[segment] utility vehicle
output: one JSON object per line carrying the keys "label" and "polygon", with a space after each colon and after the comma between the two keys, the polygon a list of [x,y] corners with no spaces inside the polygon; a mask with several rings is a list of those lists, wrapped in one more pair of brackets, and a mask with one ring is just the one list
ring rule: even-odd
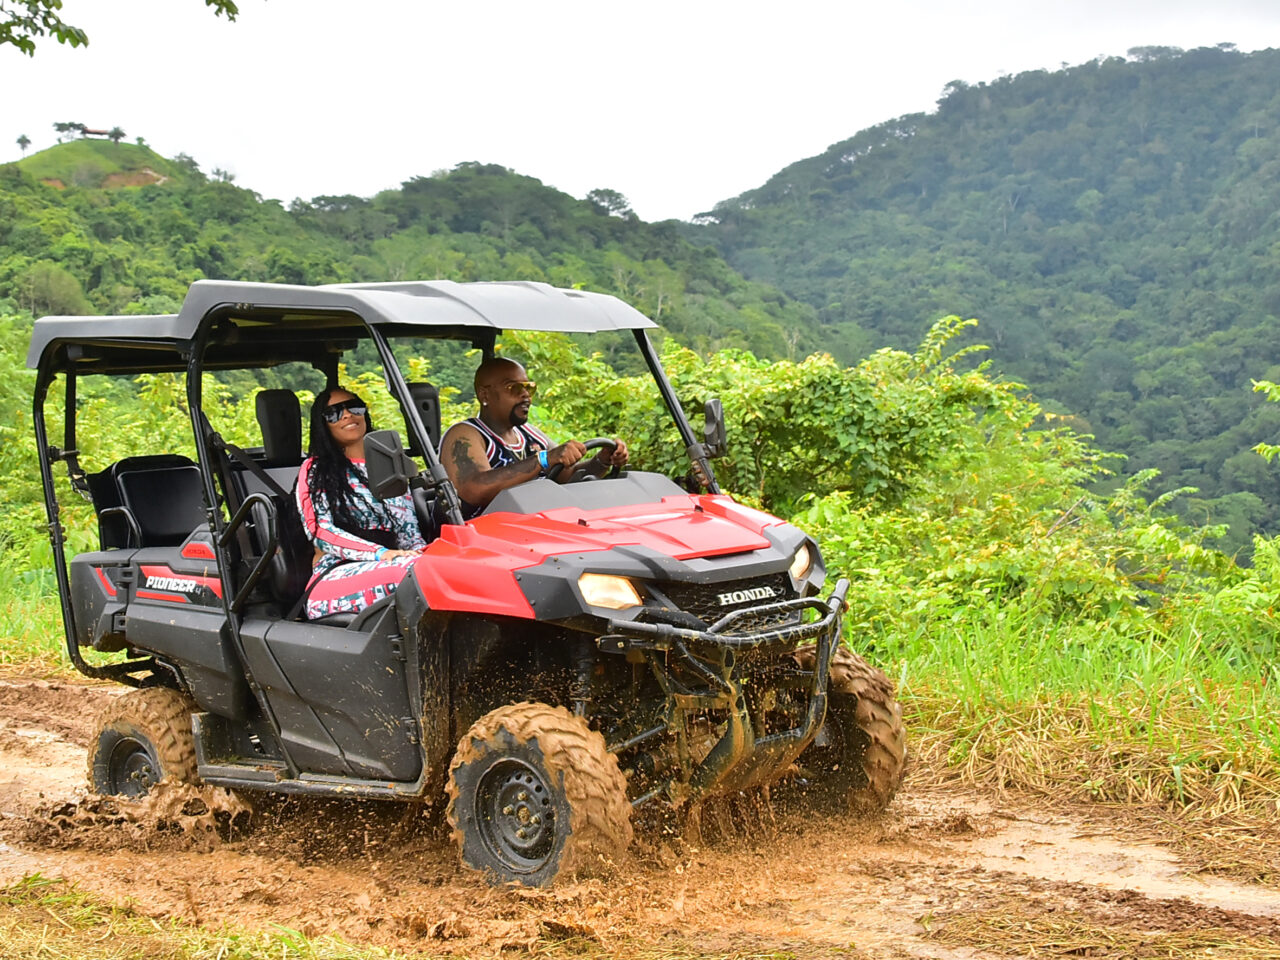
{"label": "utility vehicle", "polygon": [[[622,858],[632,838],[632,812],[658,808],[695,811],[709,798],[735,798],[785,782],[835,810],[884,807],[899,785],[906,755],[900,713],[887,678],[840,643],[845,579],[823,597],[825,570],[818,546],[796,527],[721,495],[709,460],[724,449],[724,413],[709,401],[703,436],[696,436],[648,337],[653,322],[615,297],[530,283],[413,282],[309,287],[199,280],[175,316],[47,317],[36,322],[27,363],[38,371],[33,416],[69,658],[82,673],[131,685],[102,714],[90,751],[89,779],[98,793],[140,796],[165,777],[241,790],[443,804],[463,862],[498,881],[542,885],[571,870]],[[559,484],[544,477],[504,492],[468,523],[436,452],[441,427],[437,388],[410,378],[406,358],[422,346],[492,354],[504,329],[632,337],[691,461],[687,479],[634,470],[590,483]],[[411,493],[429,545],[397,592],[361,611],[306,622],[297,615],[314,554],[290,508],[303,450],[299,390],[338,384],[340,362],[375,366],[402,414],[408,449],[395,429],[366,438],[369,477],[378,497]],[[127,438],[128,455],[86,471],[77,448],[78,385],[94,377],[125,378],[169,372],[184,377],[192,456],[154,445],[150,430]],[[206,372],[226,383],[276,383],[255,394],[262,444],[243,448],[226,442],[202,401]],[[69,558],[53,477],[58,462],[95,510],[101,548]],[[62,444],[49,443],[46,404],[54,387],[62,392]]]}

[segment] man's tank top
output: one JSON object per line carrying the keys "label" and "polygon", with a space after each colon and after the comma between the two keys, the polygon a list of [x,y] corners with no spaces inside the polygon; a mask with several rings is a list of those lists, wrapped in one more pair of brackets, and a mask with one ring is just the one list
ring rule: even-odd
{"label": "man's tank top", "polygon": [[[507,466],[536,455],[539,450],[550,450],[553,445],[546,435],[528,424],[514,426],[519,441],[515,447],[509,446],[477,416],[462,421],[475,427],[480,433],[485,442],[485,454],[491,469]],[[471,519],[482,510],[462,500],[462,510],[464,519]]]}

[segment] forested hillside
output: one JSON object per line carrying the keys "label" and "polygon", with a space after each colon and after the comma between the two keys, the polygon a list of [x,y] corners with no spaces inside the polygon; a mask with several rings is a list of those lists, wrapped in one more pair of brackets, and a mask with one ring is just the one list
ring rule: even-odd
{"label": "forested hillside", "polygon": [[614,293],[630,301],[689,346],[708,351],[725,346],[746,347],[771,357],[806,353],[818,347],[813,311],[764,285],[745,281],[711,248],[691,246],[672,223],[647,225],[632,215],[620,194],[604,189],[581,201],[499,166],[471,164],[411,181],[373,197],[333,196],[281,204],[234,185],[220,170],[206,176],[191,157],[166,160],[142,145],[76,139],[0,168],[0,297],[31,313],[146,313],[175,311],[191,281],[205,277],[309,284],[394,279],[529,279]]}
{"label": "forested hillside", "polygon": [[935,113],[905,116],[866,130],[780,172],[762,187],[715,206],[699,235],[713,239],[734,266],[750,278],[774,284],[816,309],[825,341],[847,362],[880,345],[910,346],[931,321],[948,312],[977,317],[997,369],[1027,383],[1047,410],[1077,416],[1074,425],[1130,456],[1123,470],[1160,469],[1159,489],[1196,486],[1201,494],[1178,501],[1188,518],[1232,521],[1237,545],[1252,523],[1275,529],[1280,513],[1280,474],[1248,450],[1280,433],[1280,408],[1263,406],[1250,389],[1250,378],[1276,380],[1280,365],[1280,215],[1280,50],[1243,55],[1226,46],[1186,52],[1153,47],[1055,72],[1034,72],[974,85],[949,83]]}

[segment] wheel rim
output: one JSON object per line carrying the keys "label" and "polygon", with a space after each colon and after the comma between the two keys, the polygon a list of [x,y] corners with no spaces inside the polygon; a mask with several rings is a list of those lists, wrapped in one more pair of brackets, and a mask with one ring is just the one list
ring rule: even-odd
{"label": "wheel rim", "polygon": [[497,763],[484,773],[476,789],[477,830],[489,853],[517,873],[532,873],[546,864],[555,852],[557,833],[551,791],[539,771],[523,761],[507,758]]}
{"label": "wheel rim", "polygon": [[145,796],[161,778],[158,762],[153,758],[145,743],[132,737],[124,737],[115,744],[108,759],[108,780],[113,794],[134,798]]}

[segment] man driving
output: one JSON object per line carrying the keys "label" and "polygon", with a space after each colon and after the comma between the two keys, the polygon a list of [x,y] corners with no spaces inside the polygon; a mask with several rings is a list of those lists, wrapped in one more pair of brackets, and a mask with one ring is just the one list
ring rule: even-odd
{"label": "man driving", "polygon": [[548,474],[558,465],[562,468],[554,479],[563,484],[586,475],[600,476],[614,467],[624,466],[629,458],[626,444],[618,438],[613,448],[602,447],[594,457],[584,460],[586,449],[580,441],[570,441],[554,447],[545,434],[527,422],[536,387],[521,364],[506,358],[489,358],[480,365],[474,377],[475,394],[480,408],[478,415],[453,425],[442,438],[440,449],[441,461],[461,500],[464,519],[470,519],[480,513],[500,491]]}

